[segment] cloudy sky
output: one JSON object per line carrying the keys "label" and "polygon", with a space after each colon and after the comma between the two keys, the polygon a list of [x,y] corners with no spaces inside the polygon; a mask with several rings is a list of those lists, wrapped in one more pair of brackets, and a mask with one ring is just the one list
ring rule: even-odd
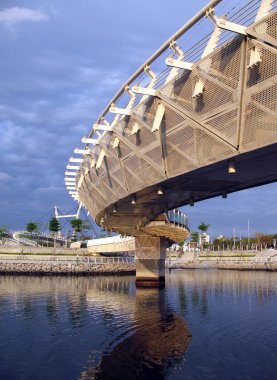
{"label": "cloudy sky", "polygon": [[[171,35],[206,4],[206,0],[191,1],[189,7],[185,6],[183,0],[142,0],[135,2],[125,0],[117,1],[83,0],[78,2],[62,0],[35,1],[31,0],[12,1],[2,0],[0,6],[0,49],[1,53],[0,88],[0,225],[7,224],[12,229],[23,229],[29,219],[36,220],[56,205],[65,213],[75,206],[64,187],[64,175],[65,167],[75,147],[80,145],[80,140],[90,129],[93,123],[115,93],[132,73]],[[231,195],[227,200],[217,199],[206,201],[183,209],[189,214],[192,230],[203,220],[211,224],[210,232],[214,236],[221,233],[231,235],[234,228],[243,234],[247,234],[247,220],[250,220],[250,231],[277,232],[276,183]]]}

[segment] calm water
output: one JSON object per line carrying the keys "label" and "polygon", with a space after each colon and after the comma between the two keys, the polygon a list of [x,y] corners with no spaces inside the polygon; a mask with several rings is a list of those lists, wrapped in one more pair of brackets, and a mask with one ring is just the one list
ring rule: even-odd
{"label": "calm water", "polygon": [[222,380],[247,379],[277,380],[277,273],[222,271],[182,271],[167,273],[167,285],[165,290],[136,290],[133,277],[97,277],[93,278],[55,277],[20,277],[0,276],[0,380],[113,379],[218,379]]}

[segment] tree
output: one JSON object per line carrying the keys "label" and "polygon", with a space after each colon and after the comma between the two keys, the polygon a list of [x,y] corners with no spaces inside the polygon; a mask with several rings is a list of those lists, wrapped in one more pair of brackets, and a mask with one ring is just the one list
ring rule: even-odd
{"label": "tree", "polygon": [[206,222],[201,221],[199,226],[198,227],[198,228],[201,232],[201,251],[203,251],[203,247],[205,242],[206,235],[206,231],[207,231],[210,225],[205,223]]}
{"label": "tree", "polygon": [[77,237],[77,233],[82,231],[82,220],[80,219],[74,219],[70,221],[71,227],[72,225],[73,232],[72,237],[72,241],[76,241]]}
{"label": "tree", "polygon": [[30,221],[27,224],[26,228],[29,233],[30,233],[31,237],[32,239],[33,237],[33,232],[37,232],[38,230],[38,224],[34,222]]}
{"label": "tree", "polygon": [[61,229],[60,223],[58,219],[56,217],[52,217],[54,218],[50,219],[49,224],[49,230],[53,233],[54,237],[54,252],[56,248],[56,237],[57,231],[58,233]]}
{"label": "tree", "polygon": [[199,239],[199,233],[196,231],[192,231],[191,234],[191,241],[195,243],[197,243]]}
{"label": "tree", "polygon": [[5,226],[0,226],[0,243],[3,245],[5,245],[7,241],[8,233],[8,227],[4,225]]}
{"label": "tree", "polygon": [[54,216],[51,220],[50,218],[49,225],[49,230],[54,233],[57,233],[61,229],[59,220],[55,217]]}
{"label": "tree", "polygon": [[82,241],[83,239],[83,233],[86,229],[87,230],[91,229],[91,227],[87,221],[85,220],[78,219],[74,219],[70,221],[71,225],[73,229],[73,233],[72,237],[75,241],[76,239],[78,231],[79,232],[81,232],[82,236]]}
{"label": "tree", "polygon": [[191,243],[193,243],[194,248],[196,248],[199,240],[199,233],[196,231],[192,231],[191,234]]}

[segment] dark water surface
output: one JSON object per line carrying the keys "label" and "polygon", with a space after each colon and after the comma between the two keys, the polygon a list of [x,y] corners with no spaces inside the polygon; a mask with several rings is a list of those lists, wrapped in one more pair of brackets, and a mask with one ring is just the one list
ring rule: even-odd
{"label": "dark water surface", "polygon": [[26,380],[117,379],[204,379],[232,380],[237,379],[277,380],[277,273],[257,272],[184,270],[168,272],[166,290],[136,290],[133,277],[42,277],[0,276],[0,380]]}

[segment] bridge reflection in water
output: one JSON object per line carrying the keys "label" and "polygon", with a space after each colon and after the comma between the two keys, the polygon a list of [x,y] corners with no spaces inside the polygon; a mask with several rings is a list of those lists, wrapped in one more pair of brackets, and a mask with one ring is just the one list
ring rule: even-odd
{"label": "bridge reflection in water", "polygon": [[[167,287],[158,294],[156,289],[135,289],[135,282],[132,276],[82,277],[70,277],[0,276],[0,379],[10,380],[49,379],[53,380],[100,379],[123,378],[144,379],[148,373],[148,379],[187,379],[224,380],[245,379],[277,379],[276,351],[277,343],[277,327],[276,323],[277,307],[277,273],[241,271],[190,270],[186,271],[173,271],[167,274]],[[188,332],[184,319],[189,327]]]}
{"label": "bridge reflection in water", "polygon": [[[110,350],[108,349],[97,366],[82,373],[80,379],[142,379],[165,379],[165,374],[174,363],[183,358],[188,348],[191,339],[191,335],[183,319],[176,315],[172,308],[168,305],[164,290],[139,288],[136,292],[136,298],[133,307],[135,325],[131,335],[121,341]],[[88,296],[88,301],[94,302],[94,292]],[[122,298],[122,306],[124,309],[124,303]],[[115,297],[112,293],[110,297]]]}

